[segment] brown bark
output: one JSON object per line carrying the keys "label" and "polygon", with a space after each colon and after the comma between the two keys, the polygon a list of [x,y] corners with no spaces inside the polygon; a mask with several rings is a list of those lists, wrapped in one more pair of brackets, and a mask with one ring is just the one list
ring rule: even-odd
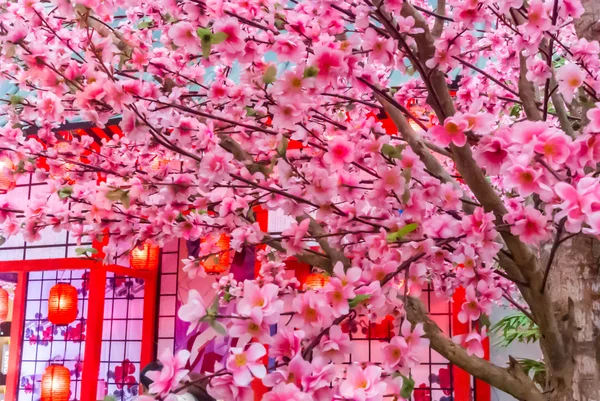
{"label": "brown bark", "polygon": [[562,365],[547,364],[549,401],[600,401],[600,272],[599,268],[600,256],[600,242],[596,239],[588,236],[580,235],[563,242],[551,267],[547,290],[553,302],[568,357]]}
{"label": "brown bark", "polygon": [[587,39],[588,41],[595,40],[600,41],[600,1],[596,0],[580,0],[585,10],[583,15],[578,19],[574,23],[578,37]]}

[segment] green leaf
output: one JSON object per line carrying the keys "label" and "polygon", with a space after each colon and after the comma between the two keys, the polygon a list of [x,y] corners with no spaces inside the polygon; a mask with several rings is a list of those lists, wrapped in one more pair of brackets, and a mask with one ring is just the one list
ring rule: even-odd
{"label": "green leaf", "polygon": [[357,295],[353,298],[349,300],[349,304],[350,308],[354,308],[355,307],[362,302],[363,302],[369,299],[372,296],[369,294],[360,294],[358,295]]}
{"label": "green leaf", "polygon": [[196,32],[201,41],[206,41],[210,42],[211,40],[212,34],[211,30],[204,28],[198,28]]}
{"label": "green leaf", "polygon": [[211,46],[212,46],[210,41],[206,42],[205,41],[201,41],[202,52],[202,56],[207,59],[209,58],[211,51]]}
{"label": "green leaf", "polygon": [[224,32],[216,32],[218,33],[214,33],[211,38],[211,43],[214,44],[219,44],[223,42],[228,38],[228,34]]}
{"label": "green leaf", "polygon": [[75,249],[75,254],[78,255],[93,254],[97,254],[98,252],[99,251],[94,248],[83,248],[79,247]]}
{"label": "green leaf", "polygon": [[489,331],[489,329],[491,326],[491,322],[489,316],[486,314],[482,313],[480,316],[479,321],[480,325],[485,326]]}
{"label": "green leaf", "polygon": [[286,153],[289,141],[288,141],[287,137],[283,136],[281,141],[278,146],[277,149],[278,154],[283,157]]}
{"label": "green leaf", "polygon": [[113,396],[108,395],[104,397],[103,401],[116,401],[115,397]]}
{"label": "green leaf", "polygon": [[381,149],[382,154],[394,159],[402,159],[402,153],[405,147],[405,145],[399,145],[393,146],[388,144],[384,144]]}
{"label": "green leaf", "polygon": [[57,193],[60,199],[65,199],[71,196],[73,192],[73,188],[70,186],[65,186],[57,191]]}
{"label": "green leaf", "polygon": [[538,327],[523,313],[520,312],[504,317],[491,327],[490,332],[499,336],[500,338],[495,345],[506,347],[514,342],[528,343],[538,341],[540,337],[540,332]]}
{"label": "green leaf", "polygon": [[145,29],[154,27],[154,22],[152,19],[146,18],[144,18],[138,23],[137,28],[141,30],[141,29]]}
{"label": "green leaf", "polygon": [[265,84],[270,84],[274,82],[275,82],[277,73],[277,67],[274,65],[270,65],[266,70],[264,74],[262,79]]}
{"label": "green leaf", "polygon": [[407,377],[403,375],[402,374],[403,381],[402,388],[400,394],[401,397],[405,399],[410,399],[415,386],[415,382],[412,378],[411,376]]}
{"label": "green leaf", "polygon": [[129,190],[116,189],[108,192],[107,191],[106,198],[112,201],[120,201],[123,205],[125,208],[129,208],[130,205]]}
{"label": "green leaf", "polygon": [[519,117],[521,114],[521,109],[522,109],[520,105],[515,105],[510,109],[510,113],[509,115],[513,117]]}
{"label": "green leaf", "polygon": [[303,73],[303,77],[306,78],[316,77],[317,76],[319,72],[319,68],[318,67],[310,66],[308,67],[306,67]]}
{"label": "green leaf", "polygon": [[408,168],[402,171],[401,175],[405,180],[405,188],[404,192],[402,196],[402,200],[406,205],[410,199],[410,185],[409,185],[411,178],[411,170],[412,169]]}
{"label": "green leaf", "polygon": [[412,232],[416,230],[418,228],[418,224],[414,223],[411,223],[406,225],[400,229],[394,232],[387,235],[387,241],[390,242],[395,242]]}
{"label": "green leaf", "polygon": [[227,335],[227,331],[224,325],[219,322],[215,320],[211,320],[209,324],[217,333],[223,336]]}
{"label": "green leaf", "polygon": [[15,105],[21,104],[24,98],[22,96],[15,94],[10,97],[10,104],[14,106]]}

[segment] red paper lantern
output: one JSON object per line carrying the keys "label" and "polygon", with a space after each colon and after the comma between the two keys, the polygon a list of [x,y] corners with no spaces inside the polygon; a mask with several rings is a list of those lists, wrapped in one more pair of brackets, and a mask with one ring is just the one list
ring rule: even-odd
{"label": "red paper lantern", "polygon": [[329,283],[330,277],[324,274],[320,273],[313,273],[308,275],[304,284],[304,289],[307,290],[311,289],[313,290],[322,289]]}
{"label": "red paper lantern", "polygon": [[70,371],[66,367],[59,365],[49,365],[45,370],[41,382],[41,394],[40,401],[68,401],[70,396]]}
{"label": "red paper lantern", "polygon": [[201,263],[204,268],[206,273],[215,275],[224,273],[228,270],[230,262],[230,239],[227,235],[223,234],[219,238],[216,243],[218,251],[212,253],[216,253],[210,256]]}
{"label": "red paper lantern", "polygon": [[6,156],[2,156],[0,159],[0,193],[6,193],[11,190],[16,186],[16,182],[14,178],[13,173],[15,168],[14,164],[10,158]]}
{"label": "red paper lantern", "polygon": [[48,320],[55,325],[67,325],[76,320],[78,310],[77,309],[78,298],[77,289],[72,285],[65,283],[58,283],[50,289],[48,304]]}
{"label": "red paper lantern", "polygon": [[132,250],[130,254],[130,266],[135,269],[148,270],[155,270],[158,268],[160,251],[159,247],[150,243],[146,242],[141,247],[137,247]]}
{"label": "red paper lantern", "polygon": [[4,289],[0,287],[0,322],[2,322],[6,321],[8,317],[9,303],[9,296],[8,292]]}

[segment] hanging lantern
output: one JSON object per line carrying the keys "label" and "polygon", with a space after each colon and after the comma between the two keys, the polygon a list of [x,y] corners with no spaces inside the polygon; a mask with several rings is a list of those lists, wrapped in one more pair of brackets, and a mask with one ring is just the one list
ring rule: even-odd
{"label": "hanging lantern", "polygon": [[41,382],[41,394],[40,401],[68,401],[70,396],[70,373],[69,369],[61,365],[49,365],[45,370]]}
{"label": "hanging lantern", "polygon": [[312,273],[307,276],[304,285],[304,290],[317,290],[322,289],[329,283],[330,277],[324,274],[320,273]]}
{"label": "hanging lantern", "polygon": [[11,190],[16,186],[16,182],[13,176],[13,173],[15,168],[14,164],[10,158],[6,156],[2,156],[0,159],[0,193],[6,193]]}
{"label": "hanging lantern", "polygon": [[[411,113],[413,115],[427,128],[432,126],[431,122],[430,113],[422,106],[417,103],[416,99],[412,98],[408,100],[408,101],[406,106]],[[414,131],[417,132],[423,131],[422,126],[417,123],[413,118],[408,117],[409,124]]]}
{"label": "hanging lantern", "polygon": [[55,325],[67,325],[75,321],[78,312],[77,308],[78,298],[77,289],[72,285],[65,283],[58,283],[50,289],[48,304],[48,320]]}
{"label": "hanging lantern", "polygon": [[216,275],[221,274],[227,271],[229,267],[230,261],[230,237],[222,233],[216,243],[218,251],[212,253],[215,253],[202,262],[204,269],[207,274],[214,274]]}
{"label": "hanging lantern", "polygon": [[9,305],[9,295],[7,291],[3,288],[0,288],[0,322],[4,322],[6,321],[8,317]]}
{"label": "hanging lantern", "polygon": [[130,254],[130,266],[135,269],[148,270],[155,270],[158,268],[160,251],[159,247],[148,242],[145,242],[141,247],[137,247],[132,250]]}

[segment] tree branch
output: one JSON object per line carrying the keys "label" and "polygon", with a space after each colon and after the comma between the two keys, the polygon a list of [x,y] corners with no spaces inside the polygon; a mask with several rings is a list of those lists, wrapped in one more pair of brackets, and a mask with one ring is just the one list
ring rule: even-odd
{"label": "tree branch", "polygon": [[529,377],[521,370],[516,369],[512,364],[508,369],[497,366],[484,359],[468,354],[464,348],[456,344],[444,334],[437,324],[429,317],[426,308],[418,298],[406,297],[405,302],[406,317],[413,324],[422,323],[427,337],[430,341],[431,347],[451,362],[472,375],[509,394],[520,400],[535,401],[546,401],[545,397],[536,387]]}

